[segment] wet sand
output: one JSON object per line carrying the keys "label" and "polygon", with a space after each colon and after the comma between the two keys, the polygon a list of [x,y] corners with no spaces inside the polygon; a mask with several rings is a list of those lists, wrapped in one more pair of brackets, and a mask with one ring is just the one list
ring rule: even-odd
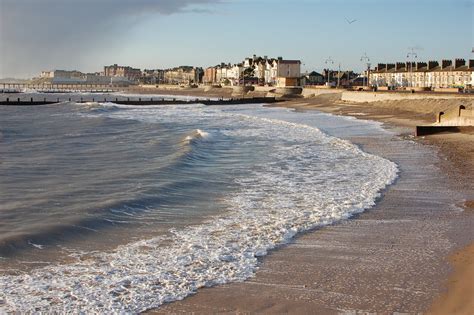
{"label": "wet sand", "polygon": [[[384,136],[370,135],[350,139],[366,151],[383,156],[397,163],[400,168],[400,176],[397,182],[386,190],[375,207],[350,220],[303,234],[263,258],[255,277],[243,282],[202,289],[196,294],[183,300],[165,305],[151,313],[251,313],[332,314],[344,312],[411,313],[430,311],[438,314],[457,309],[461,315],[464,301],[472,300],[472,261],[474,233],[474,217],[473,212],[474,188],[473,133],[469,129],[460,134],[435,135],[416,140],[410,136],[416,124],[432,122],[434,117],[432,112],[446,105],[441,101],[424,109],[415,104],[413,109],[382,104],[342,104],[335,95],[289,101],[282,105],[302,110],[316,109],[321,111],[367,119],[382,121],[393,134]],[[449,263],[448,257],[455,252],[454,265]]]}

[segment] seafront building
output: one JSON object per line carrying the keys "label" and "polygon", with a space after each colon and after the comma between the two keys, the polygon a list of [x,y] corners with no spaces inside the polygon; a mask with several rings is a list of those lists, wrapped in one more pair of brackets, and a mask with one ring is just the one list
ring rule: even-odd
{"label": "seafront building", "polygon": [[187,66],[182,66],[164,70],[163,77],[163,82],[159,83],[174,84],[196,84],[201,82],[204,73],[203,69],[199,67]]}
{"label": "seafront building", "polygon": [[141,77],[142,73],[140,69],[129,67],[131,66],[120,66],[116,64],[109,66],[104,66],[104,70],[103,75],[107,77],[116,77],[125,78],[130,81],[135,81],[139,79]]}
{"label": "seafront building", "polygon": [[103,73],[85,73],[75,70],[60,70],[42,71],[39,80],[53,84],[99,84],[126,85],[139,83],[146,84],[163,84],[190,85],[202,83],[209,85],[215,84],[232,85],[250,84],[282,87],[289,86],[321,85],[334,86],[354,86],[369,85],[387,89],[413,88],[427,90],[453,91],[474,87],[474,59],[467,62],[463,59],[422,62],[411,62],[379,63],[375,69],[366,71],[361,75],[352,71],[330,70],[326,69],[321,73],[314,72],[301,74],[301,61],[283,59],[282,57],[272,58],[253,55],[236,64],[224,63],[204,69],[192,66],[183,66],[166,69],[142,70],[126,66],[113,65],[104,67]]}
{"label": "seafront building", "polygon": [[75,70],[70,71],[68,70],[52,70],[50,71],[42,71],[40,75],[40,79],[46,80],[52,84],[108,84],[112,82],[118,82],[109,76],[105,76],[99,73],[83,73],[79,71]]}
{"label": "seafront building", "polygon": [[322,85],[326,82],[325,79],[324,75],[319,73],[315,71],[311,71],[313,72],[303,74],[301,78],[301,85]]}
{"label": "seafront building", "polygon": [[215,84],[238,85],[243,84],[246,82],[262,85],[279,86],[295,86],[300,84],[301,72],[301,60],[286,60],[281,57],[275,58],[261,57],[254,55],[251,57],[245,58],[242,62],[234,65],[222,63],[216,66],[207,68],[204,72],[203,83],[208,84]]}
{"label": "seafront building", "polygon": [[143,70],[139,82],[143,84],[174,84],[183,85],[196,84],[201,82],[204,72],[202,68],[189,66],[182,66],[169,69],[147,69]]}
{"label": "seafront building", "polygon": [[233,65],[229,64],[222,63],[213,67],[209,67],[204,70],[204,74],[201,82],[208,85],[213,84],[237,85],[239,80],[243,77],[244,67],[242,63]]}
{"label": "seafront building", "polygon": [[242,64],[229,65],[222,64],[216,67],[215,76],[215,82],[219,82],[223,83],[227,85],[231,85],[239,80],[243,74],[244,68]]}
{"label": "seafront building", "polygon": [[447,60],[438,61],[420,62],[415,62],[379,63],[375,69],[370,72],[369,76],[370,84],[373,86],[394,88],[393,89],[403,87],[411,87],[431,89],[462,88],[468,88],[474,86],[474,60],[469,60],[468,63],[463,59]]}
{"label": "seafront building", "polygon": [[84,75],[82,72],[75,70],[53,70],[49,71],[42,71],[40,75],[40,78],[47,78],[51,79],[56,78],[69,78],[73,79],[76,78],[80,78]]}
{"label": "seafront building", "polygon": [[110,66],[105,66],[103,72],[99,73],[84,73],[74,70],[72,71],[62,70],[42,71],[39,78],[52,84],[99,84],[126,85],[139,83],[148,84],[196,84],[201,82],[204,73],[201,67],[184,66],[167,69],[161,69],[143,70],[137,69],[127,66],[120,66],[116,64]]}
{"label": "seafront building", "polygon": [[52,84],[100,84],[98,85],[113,84],[126,85],[135,82],[141,77],[142,73],[140,69],[136,69],[128,66],[120,66],[115,64],[110,66],[105,66],[103,72],[89,73],[85,73],[75,70],[60,70],[42,71],[39,78]]}
{"label": "seafront building", "polygon": [[164,83],[165,74],[165,70],[159,69],[146,69],[142,71],[142,75],[139,80],[140,83],[145,84],[159,84]]}

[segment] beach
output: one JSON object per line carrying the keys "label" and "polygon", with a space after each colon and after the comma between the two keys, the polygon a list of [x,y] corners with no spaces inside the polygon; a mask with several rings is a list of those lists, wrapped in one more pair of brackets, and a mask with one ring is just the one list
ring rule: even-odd
{"label": "beach", "polygon": [[298,236],[292,242],[273,251],[261,260],[256,276],[244,282],[203,289],[182,301],[167,304],[151,313],[260,313],[325,314],[367,312],[385,313],[400,312],[404,313],[469,314],[474,296],[472,282],[473,258],[472,243],[474,238],[473,225],[474,140],[472,129],[466,128],[459,134],[439,134],[413,139],[414,125],[434,123],[436,111],[459,105],[459,100],[434,100],[400,101],[356,104],[340,101],[339,94],[326,94],[319,97],[300,99],[278,104],[300,111],[314,110],[382,122],[385,128],[392,132],[392,136],[371,136],[355,137],[349,140],[362,147],[364,151],[380,155],[397,163],[401,170],[399,180],[385,191],[376,206],[352,219]]}

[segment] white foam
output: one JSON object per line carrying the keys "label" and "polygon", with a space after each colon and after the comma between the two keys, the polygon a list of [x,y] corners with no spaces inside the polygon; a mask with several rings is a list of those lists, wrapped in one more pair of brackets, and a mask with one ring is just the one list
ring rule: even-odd
{"label": "white foam", "polygon": [[188,144],[195,143],[193,142],[199,141],[203,141],[210,140],[211,138],[211,134],[205,131],[203,131],[200,129],[196,129],[184,138],[185,143]]}
{"label": "white foam", "polygon": [[[257,257],[264,255],[271,249],[290,240],[296,233],[333,223],[373,206],[380,192],[396,178],[397,168],[395,164],[380,157],[365,153],[349,142],[332,137],[311,126],[275,119],[261,118],[236,112],[226,112],[221,109],[191,106],[167,106],[166,110],[145,108],[106,113],[113,117],[149,121],[192,121],[205,126],[218,124],[225,136],[237,139],[242,146],[250,146],[259,143],[269,146],[265,156],[255,161],[250,176],[235,178],[239,188],[225,200],[228,212],[200,225],[171,231],[172,236],[149,239],[122,246],[110,253],[97,253],[71,264],[45,267],[23,275],[0,277],[0,312],[111,312],[115,313],[136,312],[159,306],[163,303],[184,298],[201,287],[243,280],[253,276],[258,265]],[[207,136],[205,132],[196,129],[197,134]]]}
{"label": "white foam", "polygon": [[32,93],[37,93],[39,92],[35,89],[29,88],[22,88],[21,91],[21,93],[27,93],[34,94]]}

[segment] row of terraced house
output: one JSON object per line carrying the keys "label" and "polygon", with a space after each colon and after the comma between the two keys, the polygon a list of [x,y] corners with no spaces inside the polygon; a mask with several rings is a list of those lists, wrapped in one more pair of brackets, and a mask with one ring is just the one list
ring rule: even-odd
{"label": "row of terraced house", "polygon": [[474,85],[474,60],[469,60],[467,65],[465,59],[456,59],[453,61],[449,60],[422,62],[408,62],[386,63],[388,64],[379,63],[375,70],[370,72],[370,82],[372,86],[395,88],[404,87],[429,88],[431,89],[444,88],[472,88]]}

